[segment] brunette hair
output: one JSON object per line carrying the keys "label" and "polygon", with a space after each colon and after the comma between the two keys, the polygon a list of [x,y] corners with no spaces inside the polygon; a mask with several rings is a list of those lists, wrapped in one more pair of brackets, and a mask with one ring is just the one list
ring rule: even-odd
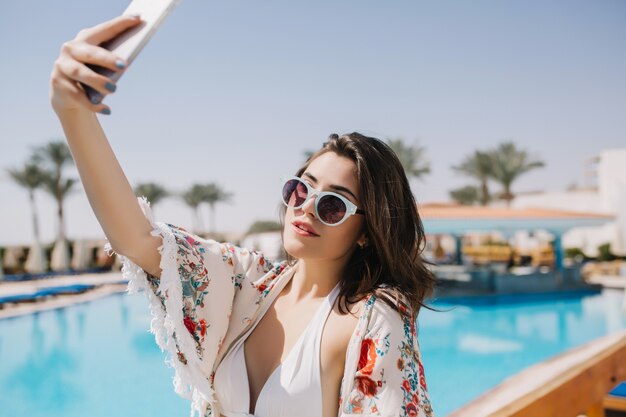
{"label": "brunette hair", "polygon": [[[331,134],[320,150],[312,154],[295,175],[301,176],[315,158],[329,151],[350,159],[355,163],[360,192],[361,208],[366,212],[364,225],[368,244],[355,250],[349,260],[340,285],[339,300],[343,299],[351,304],[374,293],[402,315],[409,316],[413,323],[422,307],[431,308],[424,304],[424,300],[432,296],[436,283],[435,274],[425,266],[429,263],[421,255],[425,246],[425,234],[416,203],[403,167],[394,151],[381,140],[354,132],[344,135]],[[281,220],[284,229],[285,209],[283,205]],[[289,262],[296,262],[292,255],[286,254]],[[342,314],[346,314],[340,303],[339,309]]]}

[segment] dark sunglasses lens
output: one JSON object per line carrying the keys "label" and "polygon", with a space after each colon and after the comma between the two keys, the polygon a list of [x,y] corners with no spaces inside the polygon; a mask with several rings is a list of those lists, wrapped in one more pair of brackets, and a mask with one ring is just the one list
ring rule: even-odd
{"label": "dark sunglasses lens", "polygon": [[334,224],[339,222],[343,219],[346,214],[347,208],[343,201],[335,196],[325,195],[320,200],[318,203],[318,211],[321,220],[329,224]]}
{"label": "dark sunglasses lens", "polygon": [[293,179],[286,182],[283,188],[282,194],[283,200],[288,206],[293,207],[297,207],[303,204],[306,199],[307,195],[307,188],[305,184],[301,181]]}

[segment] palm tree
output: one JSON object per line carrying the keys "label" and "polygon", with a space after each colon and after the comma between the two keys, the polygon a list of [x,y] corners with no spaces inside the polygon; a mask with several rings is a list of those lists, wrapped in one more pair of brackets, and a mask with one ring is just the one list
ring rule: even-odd
{"label": "palm tree", "polygon": [[64,200],[78,180],[73,178],[63,178],[63,168],[67,165],[72,165],[74,162],[68,146],[64,141],[52,141],[47,144],[42,146],[35,150],[34,159],[48,165],[48,168],[43,169],[44,176],[43,185],[43,189],[49,193],[57,201],[57,212],[59,220],[58,235],[58,239],[65,239],[65,229],[63,205]]}
{"label": "palm tree", "polygon": [[38,218],[36,210],[35,194],[35,190],[39,188],[43,185],[43,173],[35,159],[31,159],[20,169],[7,169],[7,171],[14,182],[28,190],[32,216],[34,238],[38,243],[40,240],[40,235]]}
{"label": "palm tree", "polygon": [[151,206],[154,212],[154,205],[158,203],[171,194],[165,189],[165,188],[158,184],[154,183],[140,183],[135,187],[134,191],[137,196],[143,196],[149,201]]}
{"label": "palm tree", "polygon": [[190,188],[181,194],[181,196],[184,201],[192,210],[192,228],[195,233],[199,233],[202,227],[201,222],[201,217],[199,211],[199,205],[203,202],[204,192],[204,186],[199,184],[195,184]]}
{"label": "palm tree", "polygon": [[544,162],[538,159],[534,159],[524,150],[518,149],[512,141],[500,143],[497,148],[490,152],[490,157],[492,161],[492,170],[491,177],[497,182],[503,186],[503,192],[502,197],[506,202],[509,207],[511,202],[515,197],[511,190],[512,183],[523,174],[533,169],[545,166]]}
{"label": "palm tree", "polygon": [[215,229],[215,205],[219,202],[227,202],[231,201],[232,193],[224,191],[220,186],[214,183],[209,183],[203,186],[203,191],[202,201],[209,204],[210,212],[209,231],[214,233]]}
{"label": "palm tree", "polygon": [[430,163],[425,158],[425,148],[418,145],[406,145],[403,139],[400,138],[396,139],[388,139],[387,143],[395,153],[400,161],[406,173],[407,177],[420,179],[424,175],[430,172]]}
{"label": "palm tree", "polygon": [[31,273],[37,273],[47,271],[47,263],[45,257],[45,252],[41,245],[39,225],[35,199],[35,190],[39,188],[43,185],[43,179],[44,175],[36,159],[32,158],[20,169],[8,169],[7,171],[14,182],[28,190],[31,209],[34,242],[29,251],[28,258],[26,262],[26,270]]}
{"label": "palm tree", "polygon": [[58,234],[52,255],[52,268],[56,270],[61,270],[69,268],[69,252],[68,243],[66,239],[63,204],[65,199],[70,192],[72,188],[78,181],[76,178],[63,178],[63,169],[66,165],[70,165],[74,162],[68,146],[64,141],[53,141],[40,147],[35,150],[34,158],[49,166],[42,170],[43,174],[43,189],[49,193],[57,202],[58,226]]}
{"label": "palm tree", "polygon": [[469,185],[450,191],[450,197],[459,204],[464,205],[472,205],[479,200],[479,191],[477,187],[472,185]]}
{"label": "palm tree", "polygon": [[480,196],[479,198],[481,205],[486,206],[491,199],[488,187],[488,180],[492,175],[492,161],[490,153],[476,150],[473,154],[466,157],[460,165],[452,166],[452,169],[456,171],[467,175],[478,180],[480,184]]}

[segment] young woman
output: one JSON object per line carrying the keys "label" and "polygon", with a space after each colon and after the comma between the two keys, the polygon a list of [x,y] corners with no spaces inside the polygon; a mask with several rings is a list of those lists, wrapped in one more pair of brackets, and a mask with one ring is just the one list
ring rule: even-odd
{"label": "young woman", "polygon": [[380,140],[358,134],[334,135],[283,185],[283,244],[289,259],[279,262],[269,260],[260,253],[210,239],[204,239],[174,225],[154,221],[147,200],[135,196],[94,113],[109,110],[104,103],[89,103],[79,83],[88,84],[106,96],[116,89],[113,81],[92,71],[84,64],[94,64],[123,72],[126,63],[98,45],[139,22],[137,17],[121,16],[79,32],[75,39],[64,43],[51,75],[50,101],[62,125],[90,203],[108,239],[110,249],[121,256],[130,291],[145,289],[153,316],[151,328],[159,345],[170,353],[169,363],[175,368],[175,391],[192,401],[192,415],[236,417],[312,416],[433,416],[417,336],[417,315],[425,299],[431,295],[436,281],[421,258],[425,235],[403,167],[392,150]]}

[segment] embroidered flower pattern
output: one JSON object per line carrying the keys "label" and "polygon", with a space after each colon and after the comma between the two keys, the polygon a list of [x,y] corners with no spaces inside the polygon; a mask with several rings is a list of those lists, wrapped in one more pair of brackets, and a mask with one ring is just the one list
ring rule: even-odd
{"label": "embroidered flower pattern", "polygon": [[233,285],[238,289],[241,290],[242,286],[242,283],[245,277],[243,274],[234,274],[232,278]]}
{"label": "embroidered flower pattern", "polygon": [[378,410],[376,403],[378,391],[386,382],[384,379],[384,370],[376,367],[377,361],[388,353],[389,349],[389,334],[382,336],[378,335],[374,338],[367,337],[362,340],[361,345],[358,367],[355,375],[354,388],[349,399],[348,409],[350,413],[358,414],[371,413],[376,413]]}
{"label": "embroidered flower pattern", "polygon": [[423,366],[417,351],[413,347],[413,339],[415,336],[414,328],[415,330],[414,321],[410,318],[403,315],[404,333],[404,337],[398,349],[400,356],[397,363],[397,367],[403,374],[402,389],[404,395],[403,399],[402,408],[407,416],[415,417],[419,416],[419,409],[422,408],[425,415],[429,417],[433,416],[429,399],[425,394],[427,389]]}
{"label": "embroidered flower pattern", "polygon": [[[352,387],[347,398],[340,398],[339,404],[344,414],[391,415],[418,417],[435,417],[428,397],[424,370],[419,353],[413,346],[415,334],[413,322],[409,316],[401,314],[402,326],[389,323],[385,323],[379,328],[369,330],[361,340],[357,369],[354,375]],[[385,395],[384,390],[397,390],[402,393],[402,401],[397,404],[391,404]],[[365,306],[366,312],[376,297],[370,297]]]}
{"label": "embroidered flower pattern", "polygon": [[203,256],[205,249],[197,238],[186,230],[175,225],[167,224],[174,236],[177,247],[177,259],[178,271],[182,287],[183,307],[183,321],[185,326],[196,342],[196,348],[199,355],[202,355],[202,343],[206,334],[207,324],[206,320],[199,319],[196,312],[197,307],[204,308],[204,298],[208,293],[208,289],[211,278],[205,265]]}
{"label": "embroidered flower pattern", "polygon": [[[166,223],[174,236],[177,248],[177,265],[182,288],[183,318],[183,323],[185,327],[195,340],[197,353],[202,356],[202,345],[210,323],[206,319],[197,317],[197,307],[204,308],[204,301],[208,293],[208,289],[211,278],[205,264],[204,256],[207,252],[204,246],[206,242],[181,227]],[[273,273],[268,275],[259,289],[261,296],[257,304],[268,294],[273,285],[274,280],[283,270],[287,264],[286,262],[275,265],[259,252],[237,247],[229,243],[220,243],[219,250],[223,262],[235,269],[235,262],[244,259],[250,259],[256,263],[250,267],[258,273],[266,273],[273,269]],[[231,280],[235,288],[241,290],[246,275],[238,271],[231,276]],[[148,274],[148,278],[152,289],[157,293],[159,284],[159,279]],[[158,294],[161,298],[163,308],[168,294]],[[178,357],[181,362],[186,363],[184,355],[179,352]]]}
{"label": "embroidered flower pattern", "polygon": [[222,260],[226,263],[231,266],[234,266],[233,257],[235,253],[235,247],[228,243],[226,243],[222,245],[220,249],[222,254]]}
{"label": "embroidered flower pattern", "polygon": [[268,272],[272,269],[272,273],[266,275],[264,280],[256,287],[259,293],[259,295],[255,302],[258,306],[266,297],[274,286],[276,279],[283,271],[288,265],[287,261],[280,262],[275,265],[272,265],[272,268],[268,268],[267,267],[267,262],[261,257],[261,262],[265,262],[262,266],[263,268],[267,268],[266,272]]}

